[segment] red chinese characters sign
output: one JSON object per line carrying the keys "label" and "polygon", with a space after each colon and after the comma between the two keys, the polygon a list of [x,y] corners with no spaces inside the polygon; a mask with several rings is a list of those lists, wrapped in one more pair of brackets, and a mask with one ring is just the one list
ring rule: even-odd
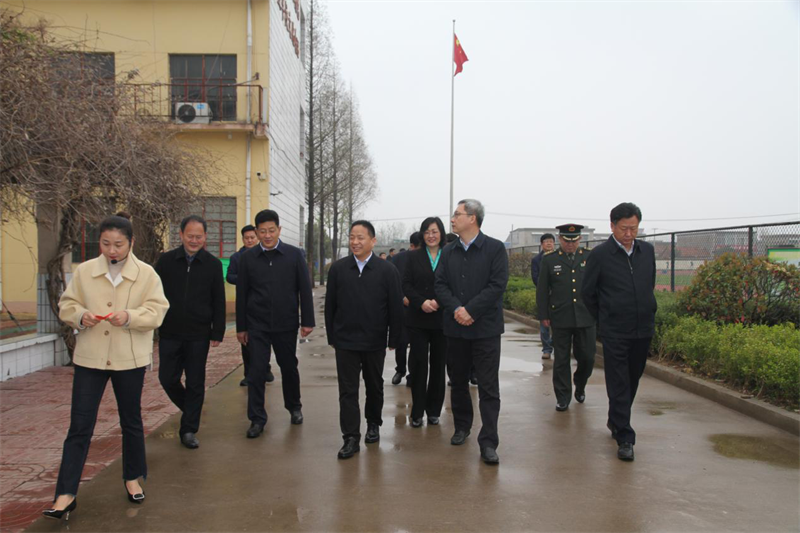
{"label": "red chinese characters sign", "polygon": [[[297,57],[300,57],[300,45],[294,22],[292,19],[291,13],[288,6],[287,0],[277,0],[277,4],[281,11],[283,21],[293,45]],[[296,13],[299,20],[300,15],[299,0],[293,0],[295,13]]]}

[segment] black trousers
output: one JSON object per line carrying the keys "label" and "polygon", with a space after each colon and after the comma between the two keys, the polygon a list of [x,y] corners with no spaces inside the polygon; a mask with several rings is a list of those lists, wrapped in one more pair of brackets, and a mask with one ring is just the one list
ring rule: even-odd
{"label": "black trousers", "polygon": [[[580,328],[564,328],[552,327],[552,342],[555,350],[553,372],[553,384],[557,402],[569,404],[572,396],[572,382],[574,378],[575,388],[579,391],[583,391],[593,370],[596,350],[596,326]],[[577,362],[577,368],[573,376],[571,376],[571,352]]]}
{"label": "black trousers", "polygon": [[247,413],[249,421],[262,425],[266,425],[268,416],[265,407],[265,397],[266,375],[269,370],[269,362],[272,349],[274,349],[277,362],[281,370],[282,389],[285,408],[291,412],[302,408],[300,397],[300,381],[296,354],[297,344],[297,331],[281,332],[269,332],[253,330],[248,332],[248,345],[250,352],[250,368],[247,376],[248,388],[248,402]]}
{"label": "black trousers", "polygon": [[651,338],[637,339],[602,338],[606,385],[609,402],[609,410],[608,417],[609,421],[617,430],[617,443],[628,443],[635,444],[636,434],[630,424],[631,408],[638,389],[639,381],[644,371]]}
{"label": "black trousers", "polygon": [[[179,431],[180,435],[198,432],[205,392],[205,375],[207,358],[210,344],[210,340],[198,341],[179,340],[160,338],[159,343],[159,381],[170,399],[183,413]],[[181,382],[181,377],[185,372],[185,387]]]}
{"label": "black trousers", "polygon": [[340,416],[340,425],[344,440],[350,437],[361,439],[360,428],[359,383],[362,372],[366,390],[365,417],[368,424],[382,425],[382,410],[384,401],[383,386],[383,373],[386,351],[382,350],[370,351],[354,351],[335,349],[339,394]]}
{"label": "black trousers", "polygon": [[[241,344],[241,349],[244,371],[244,377],[247,378],[249,367],[250,362],[249,355],[250,351],[248,346]],[[271,371],[271,366],[269,362],[267,362],[267,372]]]}
{"label": "black trousers", "polygon": [[408,329],[403,325],[398,345],[395,350],[396,372],[399,372],[404,375],[408,372],[411,373],[411,368],[410,360],[408,360],[409,336]]}
{"label": "black trousers", "polygon": [[65,494],[76,495],[93,434],[102,397],[108,380],[111,380],[117,403],[122,434],[123,480],[133,480],[148,476],[145,455],[145,443],[141,411],[141,400],[145,371],[145,367],[122,371],[110,371],[87,368],[75,365],[74,370],[70,426],[64,444],[56,488],[56,497]]}
{"label": "black trousers", "polygon": [[411,374],[412,402],[411,418],[420,419],[425,413],[429,417],[439,417],[444,403],[445,391],[446,337],[441,329],[426,329],[409,327],[408,332],[410,343],[410,356],[409,363],[414,369]]}
{"label": "black trousers", "polygon": [[474,371],[478,381],[479,403],[482,425],[478,440],[481,449],[488,447],[497,448],[499,441],[497,428],[500,408],[499,381],[499,370],[501,339],[499,335],[494,337],[470,340],[459,338],[447,337],[447,369],[451,384],[451,404],[456,430],[470,430],[473,422],[473,407],[469,389],[470,370],[474,363]]}

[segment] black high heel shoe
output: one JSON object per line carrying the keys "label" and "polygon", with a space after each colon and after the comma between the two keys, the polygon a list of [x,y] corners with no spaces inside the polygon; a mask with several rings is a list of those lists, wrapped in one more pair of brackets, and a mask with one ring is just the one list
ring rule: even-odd
{"label": "black high heel shoe", "polygon": [[77,501],[75,497],[72,502],[63,510],[48,509],[42,512],[44,517],[59,520],[63,517],[68,522],[70,513],[75,510],[77,506]]}
{"label": "black high heel shoe", "polygon": [[141,504],[145,498],[145,494],[143,489],[141,493],[131,494],[128,490],[126,481],[124,481],[125,488],[128,498],[131,503]]}

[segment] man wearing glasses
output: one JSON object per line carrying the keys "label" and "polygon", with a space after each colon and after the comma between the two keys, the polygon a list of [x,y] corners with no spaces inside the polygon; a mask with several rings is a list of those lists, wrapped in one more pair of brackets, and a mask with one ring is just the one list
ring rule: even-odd
{"label": "man wearing glasses", "polygon": [[655,328],[655,315],[657,307],[654,292],[656,271],[654,247],[649,243],[636,239],[642,214],[640,209],[633,203],[621,203],[610,212],[612,236],[604,243],[593,249],[587,259],[582,285],[582,297],[590,313],[597,319],[603,346],[604,367],[609,406],[607,427],[618,444],[618,459],[633,462],[636,433],[630,425],[631,410]]}
{"label": "man wearing glasses", "polygon": [[260,437],[267,422],[267,413],[265,407],[265,387],[271,351],[274,349],[281,375],[284,406],[290,413],[292,424],[298,425],[303,423],[302,405],[300,399],[300,382],[296,352],[298,328],[302,337],[307,337],[315,326],[311,282],[302,250],[280,241],[281,230],[278,212],[267,209],[259,212],[255,217],[256,229],[260,243],[241,255],[236,286],[236,318],[237,340],[250,349],[250,368],[247,376],[248,394],[247,415],[252,424],[245,434],[248,439]]}
{"label": "man wearing glasses", "polygon": [[459,202],[451,220],[452,230],[460,237],[445,247],[441,254],[440,267],[436,273],[435,292],[444,314],[444,333],[447,338],[447,368],[452,386],[451,403],[455,425],[455,432],[451,440],[451,445],[463,445],[470,433],[473,421],[473,407],[469,389],[469,373],[474,363],[478,386],[482,427],[478,437],[482,460],[488,464],[496,464],[500,462],[496,450],[499,443],[497,427],[500,407],[499,384],[499,369],[501,338],[504,328],[502,300],[508,279],[508,257],[503,243],[480,232],[484,216],[484,207],[478,200],[468,199]]}

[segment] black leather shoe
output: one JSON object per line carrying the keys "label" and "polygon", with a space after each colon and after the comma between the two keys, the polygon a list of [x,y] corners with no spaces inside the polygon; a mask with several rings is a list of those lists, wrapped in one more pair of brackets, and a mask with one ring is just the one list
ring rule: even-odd
{"label": "black leather shoe", "polygon": [[470,433],[470,431],[466,430],[456,430],[451,440],[451,445],[463,445],[466,441],[466,440]]}
{"label": "black leather shoe", "polygon": [[472,376],[469,381],[471,385],[477,386],[478,385],[478,381],[476,377]]}
{"label": "black leather shoe", "polygon": [[299,425],[303,423],[304,418],[302,413],[300,409],[291,412],[291,424],[295,425]]}
{"label": "black leather shoe", "polygon": [[617,430],[609,420],[607,423],[607,428],[610,430],[612,438],[616,439],[617,435]]}
{"label": "black leather shoe", "polygon": [[579,390],[576,389],[575,394],[575,398],[578,403],[584,403],[586,397],[585,392],[583,389]]}
{"label": "black leather shoe", "polygon": [[247,382],[246,378],[244,378],[240,381],[239,386],[243,387],[247,386]]}
{"label": "black leather shoe", "polygon": [[405,375],[400,372],[396,372],[393,377],[391,381],[393,385],[399,385],[401,381],[404,376]]}
{"label": "black leather shoe", "polygon": [[248,438],[257,438],[263,433],[264,427],[263,425],[253,422],[248,430],[247,429],[246,436]]}
{"label": "black leather shoe", "polygon": [[338,453],[338,459],[346,459],[352,457],[356,453],[360,452],[360,447],[357,439],[351,437],[346,439],[344,444]]}
{"label": "black leather shoe", "polygon": [[412,385],[411,376],[412,375],[408,374],[405,379],[406,379],[406,385],[407,387],[411,387]]}
{"label": "black leather shoe", "polygon": [[144,502],[145,496],[144,490],[138,493],[133,494],[128,491],[126,482],[123,479],[125,489],[127,494],[128,500],[132,503],[140,504]]}
{"label": "black leather shoe", "polygon": [[418,428],[422,426],[423,425],[423,421],[422,418],[414,419],[413,417],[411,420],[411,426],[415,428]]}
{"label": "black leather shoe", "polygon": [[377,443],[380,439],[380,426],[372,423],[368,423],[367,431],[365,437],[365,443]]}
{"label": "black leather shoe", "polygon": [[499,457],[497,454],[495,449],[490,447],[486,447],[481,450],[481,457],[483,461],[487,464],[494,465],[499,464]]}
{"label": "black leather shoe", "polygon": [[272,371],[267,371],[265,381],[268,383],[270,383],[274,381],[275,379],[275,377]]}
{"label": "black leather shoe", "polygon": [[431,425],[439,425],[440,421],[440,418],[438,417],[433,417],[429,416],[428,419],[428,424]]}
{"label": "black leather shoe", "polygon": [[619,444],[617,455],[620,460],[627,461],[634,461],[634,453],[633,444],[624,442]]}
{"label": "black leather shoe", "polygon": [[565,402],[558,402],[556,406],[556,411],[562,412],[568,410],[568,406],[569,404]]}
{"label": "black leather shoe", "polygon": [[48,509],[42,512],[44,517],[59,520],[64,517],[66,522],[67,520],[68,522],[70,513],[76,509],[77,505],[76,498],[74,498],[70,504],[66,508],[62,510]]}
{"label": "black leather shoe", "polygon": [[190,449],[195,449],[199,447],[199,441],[196,437],[194,433],[189,432],[181,435],[181,444]]}

